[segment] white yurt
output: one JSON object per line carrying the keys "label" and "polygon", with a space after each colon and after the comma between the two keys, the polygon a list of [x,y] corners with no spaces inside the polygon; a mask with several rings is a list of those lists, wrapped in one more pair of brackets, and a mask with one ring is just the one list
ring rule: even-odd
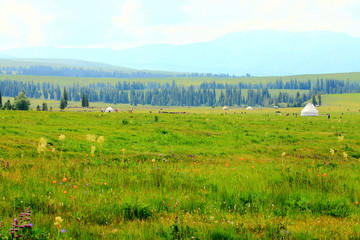
{"label": "white yurt", "polygon": [[248,110],[255,110],[250,106],[249,106],[245,109]]}
{"label": "white yurt", "polygon": [[114,111],[113,108],[109,107],[104,111],[107,112],[113,112]]}
{"label": "white yurt", "polygon": [[229,107],[225,106],[224,105],[223,110],[229,110]]}
{"label": "white yurt", "polygon": [[303,109],[301,112],[301,116],[318,116],[319,114],[318,110],[315,107],[312,103],[308,103]]}

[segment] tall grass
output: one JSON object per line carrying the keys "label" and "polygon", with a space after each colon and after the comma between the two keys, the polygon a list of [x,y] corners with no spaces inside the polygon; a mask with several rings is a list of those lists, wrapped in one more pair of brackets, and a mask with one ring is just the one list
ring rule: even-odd
{"label": "tall grass", "polygon": [[[0,233],[4,239],[11,238],[10,231],[13,221],[25,208],[30,207],[33,239],[242,239],[279,239],[283,238],[298,239],[357,239],[360,235],[358,221],[360,188],[359,179],[359,113],[353,112],[343,115],[339,112],[331,112],[331,120],[324,117],[312,118],[286,117],[259,111],[245,114],[197,113],[178,115],[121,112],[112,114],[57,112],[18,112],[0,111],[0,220],[1,224]],[[46,143],[44,151],[39,151],[39,138],[44,138]],[[57,216],[64,220],[60,223],[56,220]]]}

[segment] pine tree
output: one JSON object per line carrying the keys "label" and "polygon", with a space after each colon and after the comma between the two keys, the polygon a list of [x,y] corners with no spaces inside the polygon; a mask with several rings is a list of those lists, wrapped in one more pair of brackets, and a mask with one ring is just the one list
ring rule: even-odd
{"label": "pine tree", "polygon": [[312,103],[313,105],[317,105],[317,103],[315,95],[312,95]]}
{"label": "pine tree", "polygon": [[9,99],[8,99],[7,103],[6,101],[3,107],[4,109],[8,110],[12,110],[13,108],[13,107]]}
{"label": "pine tree", "polygon": [[85,104],[86,107],[89,107],[89,101],[87,95],[88,94],[84,94]]}
{"label": "pine tree", "polygon": [[321,94],[319,92],[317,96],[318,98],[318,103],[320,107],[322,104],[321,98]]}
{"label": "pine tree", "polygon": [[0,90],[0,109],[2,106],[2,95]]}
{"label": "pine tree", "polygon": [[81,106],[84,107],[89,107],[89,101],[87,96],[88,95],[84,93],[84,91],[82,92],[81,101]]}
{"label": "pine tree", "polygon": [[60,109],[62,110],[66,108],[66,103],[64,98],[61,98],[60,101]]}
{"label": "pine tree", "polygon": [[85,107],[85,101],[84,96],[84,92],[82,92],[81,97],[81,106],[84,107]]}
{"label": "pine tree", "polygon": [[66,89],[66,88],[65,86],[63,93],[63,98],[65,102],[65,107],[67,107],[68,103],[68,95]]}
{"label": "pine tree", "polygon": [[42,107],[42,111],[48,111],[48,107],[47,103],[43,103]]}

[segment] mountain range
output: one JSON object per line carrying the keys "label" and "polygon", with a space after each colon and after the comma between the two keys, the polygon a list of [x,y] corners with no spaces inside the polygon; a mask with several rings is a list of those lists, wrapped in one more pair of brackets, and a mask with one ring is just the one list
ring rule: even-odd
{"label": "mountain range", "polygon": [[330,73],[347,72],[355,72],[360,71],[360,38],[341,33],[323,31],[313,32],[291,32],[271,30],[257,30],[227,34],[208,42],[204,42],[181,45],[156,44],[122,50],[115,50],[107,48],[72,48],[38,47],[12,49],[0,51],[0,56],[18,58],[40,58],[75,59],[96,62],[129,68],[183,72],[193,72],[226,73],[240,75],[248,74],[259,76]]}

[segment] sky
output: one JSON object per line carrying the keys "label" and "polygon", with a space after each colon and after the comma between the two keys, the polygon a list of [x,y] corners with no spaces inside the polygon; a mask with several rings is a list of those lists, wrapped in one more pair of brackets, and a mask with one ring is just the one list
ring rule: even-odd
{"label": "sky", "polygon": [[0,0],[0,50],[15,48],[43,46],[122,49],[151,44],[167,43],[175,45],[209,41],[228,33],[252,30],[269,29],[291,31],[331,31],[344,33],[360,38],[360,0],[354,0],[45,0]]}

